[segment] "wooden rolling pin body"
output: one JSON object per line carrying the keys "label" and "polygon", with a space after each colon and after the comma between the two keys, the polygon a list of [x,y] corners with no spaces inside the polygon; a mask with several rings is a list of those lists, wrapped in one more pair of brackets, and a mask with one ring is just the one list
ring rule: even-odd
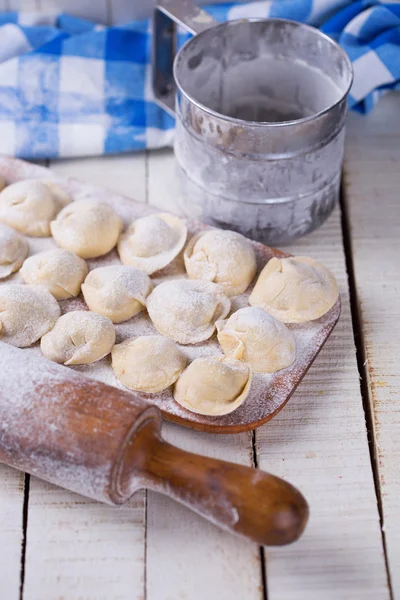
{"label": "wooden rolling pin body", "polygon": [[292,542],[301,535],[308,518],[308,507],[303,497],[294,487],[280,479],[258,470],[188,453],[172,446],[163,440],[160,433],[161,420],[159,410],[133,395],[88,378],[73,371],[45,360],[30,350],[20,350],[0,342],[0,461],[65,488],[106,503],[119,504],[126,502],[136,490],[146,487],[168,495],[225,529],[249,537],[260,544],[279,545]]}

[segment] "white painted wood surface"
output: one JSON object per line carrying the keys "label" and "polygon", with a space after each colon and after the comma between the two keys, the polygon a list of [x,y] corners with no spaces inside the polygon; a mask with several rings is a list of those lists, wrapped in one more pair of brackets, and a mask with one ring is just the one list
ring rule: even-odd
{"label": "white painted wood surface", "polygon": [[332,270],[339,283],[343,304],[341,318],[330,339],[287,407],[276,419],[256,432],[260,467],[288,479],[302,490],[310,503],[310,522],[299,543],[284,549],[269,549],[266,555],[268,574],[268,600],[292,600],[300,597],[309,600],[372,600],[389,598],[381,535],[357,369],[339,211],[337,211],[322,228],[292,245],[289,250],[295,254],[315,256]]}
{"label": "white painted wood surface", "polygon": [[[220,530],[183,507],[161,496],[148,492],[147,528],[147,598],[154,600],[174,600],[179,598],[191,600],[231,600],[236,599],[263,600],[260,557],[259,550],[256,545]],[[169,441],[182,448],[202,454],[248,465],[252,464],[251,433],[232,436],[220,436],[190,431],[165,423],[164,434]]]}
{"label": "white painted wood surface", "polygon": [[23,473],[19,473],[12,469],[4,465],[0,465],[0,597],[5,594],[4,600],[19,600],[19,594],[21,567],[21,557],[23,533],[23,514],[24,492],[24,481],[25,477]]}
{"label": "white painted wood surface", "polygon": [[[144,491],[136,494],[129,505],[119,508],[100,505],[32,478],[31,479],[27,535],[24,600],[53,600],[60,597],[69,600],[113,600],[140,600],[145,596],[146,520],[145,504],[146,498]],[[95,183],[122,191],[141,201],[145,201],[146,178],[145,155],[139,155],[129,159],[110,157],[104,159],[72,161],[53,165],[53,170],[63,175],[89,179]]]}
{"label": "white painted wood surface", "polygon": [[145,493],[140,491],[127,505],[117,508],[99,504],[31,478],[28,519],[24,600],[52,600],[64,598],[68,600],[112,600],[142,600],[145,595]]}
{"label": "white painted wood surface", "polygon": [[[258,460],[261,468],[288,479],[300,488],[310,502],[311,518],[305,534],[298,543],[289,548],[268,551],[266,565],[269,600],[330,599],[388,598],[387,580],[375,493],[367,440],[351,322],[348,290],[339,209],[322,228],[287,248],[290,252],[317,257],[329,267],[338,279],[343,300],[342,316],[331,338],[298,390],[281,414],[256,432]],[[179,188],[175,173],[173,156],[168,150],[150,154],[149,171],[149,194],[157,208],[179,212]]]}
{"label": "white painted wood surface", "polygon": [[[297,393],[279,416],[257,432],[258,461],[263,468],[286,478],[301,488],[311,504],[311,520],[303,538],[291,547],[267,551],[266,569],[269,600],[389,599],[381,535],[364,422],[349,312],[347,283],[338,210],[323,228],[299,242],[291,249],[316,256],[328,265],[338,278],[344,299],[343,317],[329,342]],[[262,600],[260,550],[255,546],[218,530],[183,508],[155,494],[144,494],[135,495],[130,506],[116,509],[95,504],[32,478],[29,500],[24,593],[23,600],[146,598],[153,600],[199,599]],[[116,189],[166,210],[180,206],[172,154],[168,151],[154,154],[60,162],[51,165],[59,174],[77,176]],[[19,598],[23,495],[21,475],[0,467],[0,600]],[[351,125],[349,147],[355,156],[364,156],[365,166],[354,160],[351,172],[361,186],[360,198],[369,190],[362,183],[362,169],[369,169],[374,175],[371,185],[377,221],[383,221],[376,196],[386,190],[392,223],[397,210],[392,196],[398,165],[397,142],[383,132],[394,128],[376,117],[368,128],[379,149],[379,173],[374,172],[378,155],[357,127]],[[384,473],[388,495],[386,529],[390,561],[396,561],[396,480],[390,454],[394,430],[390,427],[389,400],[395,394],[392,382],[395,364],[390,372],[384,371],[382,343],[376,323],[380,313],[375,312],[369,322],[371,346],[377,349],[370,355],[376,366],[376,382],[390,382],[390,389],[375,384],[386,403],[378,413],[380,458],[389,466]],[[181,447],[251,465],[252,449],[249,433],[233,436],[210,436],[166,424],[164,431],[167,438]],[[356,260],[357,285],[367,299],[372,295],[374,311],[382,297],[368,280],[371,258],[359,265]],[[353,239],[360,245],[358,260],[372,239],[372,248],[383,248],[375,236],[362,230]],[[393,232],[391,260],[396,256],[395,236]],[[396,287],[389,288],[395,307]],[[362,201],[355,196],[353,202],[363,208]],[[370,221],[359,218],[364,229]],[[393,537],[387,532],[391,522],[394,533]],[[387,173],[393,178],[389,187]]]}
{"label": "white painted wood surface", "polygon": [[385,538],[394,599],[400,598],[400,378],[399,368],[400,348],[400,133],[400,94],[394,93],[384,98],[367,119],[354,115],[350,122],[344,182],[346,203],[349,216],[352,246],[352,254],[366,363],[367,381],[373,418],[375,450],[382,502]]}

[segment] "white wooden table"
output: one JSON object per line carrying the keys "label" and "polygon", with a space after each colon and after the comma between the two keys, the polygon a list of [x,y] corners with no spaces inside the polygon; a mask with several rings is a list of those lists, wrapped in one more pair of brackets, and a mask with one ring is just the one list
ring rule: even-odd
{"label": "white wooden table", "polygon": [[[398,364],[400,345],[400,209],[400,93],[385,97],[369,117],[350,115],[342,203],[321,229],[293,244],[288,250],[318,257],[334,272],[340,284],[344,310],[337,328],[296,394],[279,416],[254,433],[227,436],[208,435],[165,424],[164,435],[180,447],[246,464],[253,464],[289,480],[302,490],[310,503],[311,519],[300,542],[281,549],[264,549],[223,532],[182,507],[154,493],[138,493],[127,506],[116,508],[102,506],[0,465],[0,600],[266,600],[377,600],[400,597],[400,403]],[[70,175],[102,184],[160,208],[174,211],[179,193],[170,150],[158,153],[51,163],[58,174]]]}

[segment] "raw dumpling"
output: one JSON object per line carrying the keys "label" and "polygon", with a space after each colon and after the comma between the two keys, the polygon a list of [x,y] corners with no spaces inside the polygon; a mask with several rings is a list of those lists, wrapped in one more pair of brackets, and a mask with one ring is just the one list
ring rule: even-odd
{"label": "raw dumpling", "polygon": [[163,213],[139,218],[130,225],[126,232],[121,235],[118,245],[118,251],[123,264],[130,265],[140,269],[149,275],[165,267],[177,256],[184,246],[187,235],[187,228],[181,219],[172,215]]}
{"label": "raw dumpling", "polygon": [[252,375],[250,366],[245,363],[231,359],[220,360],[209,358],[196,358],[187,368],[180,377],[175,385],[174,392],[174,398],[180,405],[193,412],[204,415],[219,416],[228,414],[235,410],[244,402],[250,390]]}
{"label": "raw dumpling", "polygon": [[0,280],[5,278],[19,270],[28,253],[29,250],[27,241],[15,231],[7,226],[0,223]]}
{"label": "raw dumpling", "polygon": [[163,282],[155,288],[147,300],[147,310],[152,321],[159,333],[171,338],[178,343],[190,344],[201,342],[211,337],[215,330],[215,322],[219,319],[223,319],[229,312],[231,303],[229,299],[223,292],[221,287],[216,284],[205,281],[195,281],[184,279],[177,279]]}
{"label": "raw dumpling", "polygon": [[63,300],[68,298],[75,297],[80,293],[81,285],[89,271],[86,262],[72,252],[62,249],[51,249],[34,255],[25,260],[20,272],[25,282],[29,284],[36,284],[44,286],[58,300]]}
{"label": "raw dumpling", "polygon": [[278,319],[286,323],[297,323],[309,321],[319,318],[331,309],[337,300],[339,295],[337,284],[333,276],[327,268],[314,259],[307,257],[292,257],[283,259],[272,258],[263,269],[249,299],[249,304],[253,306],[259,306]]}
{"label": "raw dumpling", "polygon": [[218,340],[225,354],[233,358],[249,363],[252,368],[253,372],[263,372],[272,373],[290,366],[294,361],[296,356],[295,343],[295,338],[291,331],[282,323],[258,307],[247,307],[239,310],[230,316],[228,320],[217,322]]}
{"label": "raw dumpling", "polygon": [[108,253],[116,244],[123,226],[122,220],[109,204],[90,199],[84,199],[73,202],[62,210],[55,221],[51,222],[51,232],[57,244],[61,247],[73,252],[82,258],[94,258]]}
{"label": "raw dumpling", "polygon": [[108,355],[116,341],[115,329],[110,319],[106,317],[87,311],[72,311],[60,317],[51,331],[41,338],[41,349],[45,357],[52,361],[66,365],[73,365],[90,364]]}
{"label": "raw dumpling", "polygon": [[38,340],[54,326],[60,314],[60,307],[53,296],[41,286],[10,284],[0,285],[0,340],[15,346],[22,348],[30,346]]}
{"label": "raw dumpling", "polygon": [[147,297],[153,289],[153,285],[149,277],[143,272],[133,267],[114,265],[95,269],[89,273],[82,285],[83,296],[90,310],[108,317],[115,323],[119,323],[128,320],[145,308]]}
{"label": "raw dumpling", "polygon": [[245,292],[256,274],[256,259],[254,250],[250,241],[240,234],[232,231],[220,230],[211,230],[193,237],[185,249],[184,258],[186,269],[190,279],[204,279],[221,285],[227,295],[232,296]]}
{"label": "raw dumpling", "polygon": [[25,180],[14,183],[5,188],[0,194],[0,221],[27,235],[38,237],[45,237],[50,236],[50,223],[55,217],[59,209],[58,203],[46,184],[38,180]]}
{"label": "raw dumpling", "polygon": [[127,340],[115,346],[112,350],[112,367],[117,378],[127,387],[133,390],[150,393],[157,393],[166,389],[176,381],[186,366],[186,358],[173,341],[162,336],[152,335]]}

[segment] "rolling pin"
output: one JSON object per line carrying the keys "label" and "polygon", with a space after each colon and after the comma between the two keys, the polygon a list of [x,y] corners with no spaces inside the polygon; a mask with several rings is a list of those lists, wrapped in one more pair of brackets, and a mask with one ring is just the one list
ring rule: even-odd
{"label": "rolling pin", "polygon": [[21,350],[0,342],[0,461],[62,487],[102,502],[119,505],[127,501],[138,489],[147,488],[171,497],[222,528],[247,537],[262,545],[281,545],[293,542],[301,535],[308,518],[308,506],[302,495],[293,486],[279,478],[255,469],[189,453],[170,445],[161,436],[161,414],[158,409],[132,394],[88,378],[72,370],[46,360],[29,350]]}

